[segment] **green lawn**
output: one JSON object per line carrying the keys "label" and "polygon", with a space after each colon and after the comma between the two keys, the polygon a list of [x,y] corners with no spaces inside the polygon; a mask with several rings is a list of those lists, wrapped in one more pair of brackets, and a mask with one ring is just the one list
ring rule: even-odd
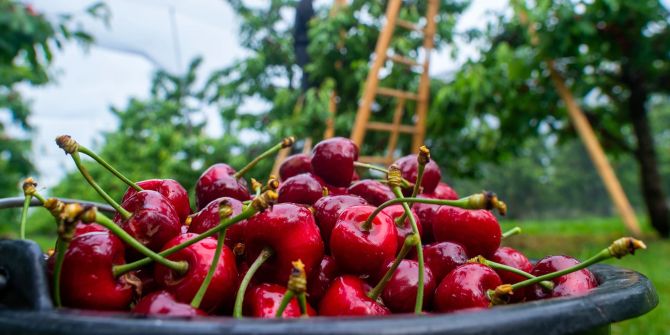
{"label": "green lawn", "polygon": [[[523,233],[509,238],[502,243],[506,245],[517,248],[530,257],[537,258],[552,254],[568,254],[581,259],[587,258],[607,246],[610,242],[619,237],[628,235],[623,224],[617,219],[584,219],[565,221],[508,221],[502,220],[503,231],[518,225],[522,228]],[[670,241],[656,238],[647,224],[643,222],[644,240],[649,248],[619,260],[615,259],[607,262],[614,265],[632,269],[642,273],[649,277],[656,288],[660,298],[660,303],[655,309],[642,317],[614,324],[612,328],[612,334],[670,334],[670,303],[667,299],[670,295]]]}

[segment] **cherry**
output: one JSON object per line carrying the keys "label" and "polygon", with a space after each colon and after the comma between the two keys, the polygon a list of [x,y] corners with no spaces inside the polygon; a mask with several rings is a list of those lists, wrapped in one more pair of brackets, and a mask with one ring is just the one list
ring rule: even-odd
{"label": "cherry", "polygon": [[318,268],[313,271],[307,281],[307,297],[311,303],[316,304],[320,301],[333,280],[340,274],[337,264],[331,256],[325,255],[321,261]]}
{"label": "cherry", "polygon": [[341,212],[347,208],[359,205],[367,205],[368,203],[361,197],[353,195],[336,195],[332,196],[326,196],[321,198],[314,203],[314,213],[316,221],[319,227],[322,238],[326,246],[329,246],[330,237],[332,230],[334,227]]}
{"label": "cherry", "polygon": [[138,241],[153,251],[157,251],[172,238],[179,235],[181,231],[181,225],[177,212],[168,199],[156,191],[147,190],[143,190],[126,199],[121,206],[132,213],[131,218],[125,219],[117,212],[113,220]]}
{"label": "cherry", "polygon": [[367,179],[356,182],[349,187],[347,191],[350,194],[357,195],[361,197],[371,204],[371,205],[378,206],[387,201],[395,198],[395,196],[389,187],[377,181]]}
{"label": "cherry", "polygon": [[342,211],[331,234],[330,243],[331,254],[342,270],[348,273],[374,275],[389,260],[394,258],[397,250],[396,229],[392,219],[382,212],[374,218],[368,228],[363,225],[375,208],[371,206],[353,206]]}
{"label": "cherry", "polygon": [[[198,212],[191,216],[191,222],[188,228],[188,232],[200,234],[219,225],[221,221],[219,211],[220,205],[223,201],[232,208],[232,216],[236,216],[242,213],[243,205],[239,200],[228,197],[223,197],[214,200]],[[236,244],[244,242],[244,235],[246,223],[246,220],[242,220],[232,225],[226,229],[225,244],[230,249],[234,248]]]}
{"label": "cherry", "polygon": [[296,175],[304,173],[312,173],[311,157],[306,154],[296,154],[288,157],[282,162],[279,168],[279,176],[281,181],[284,181]]}
{"label": "cherry", "polygon": [[349,275],[344,275],[333,280],[331,285],[326,292],[319,305],[319,314],[323,316],[355,316],[378,315],[387,315],[391,312],[385,307],[376,301],[370,298],[366,294],[371,288],[363,280],[355,276]]}
{"label": "cherry", "polygon": [[[168,291],[174,294],[178,302],[190,303],[200,287],[207,274],[215,252],[217,243],[216,239],[209,237],[167,256],[168,259],[188,262],[188,270],[182,275],[159,264],[155,265],[154,275],[157,282]],[[205,311],[212,311],[222,306],[222,303],[231,302],[234,298],[238,276],[234,254],[224,245],[214,275],[200,306]],[[173,247],[196,237],[195,233],[188,233],[175,237],[164,246],[163,250]]]}
{"label": "cherry", "polygon": [[[585,294],[591,289],[599,285],[595,277],[588,269],[583,269],[552,279],[555,288],[550,292],[537,285],[527,288],[525,292],[527,300],[534,300],[554,297],[573,296]],[[536,263],[530,272],[532,275],[539,276],[571,267],[580,263],[579,261],[569,256],[547,256]]]}
{"label": "cherry", "polygon": [[194,308],[189,304],[178,302],[175,298],[173,294],[167,291],[156,291],[145,296],[133,307],[132,312],[145,315],[156,316],[161,315],[175,317],[187,317],[206,316],[207,314],[202,310]]}
{"label": "cherry", "polygon": [[[404,259],[400,262],[396,270],[382,292],[381,296],[385,306],[395,313],[410,313],[414,311],[417,295],[418,279],[419,267],[417,261]],[[431,303],[436,284],[433,273],[427,265],[424,271],[424,292],[423,309],[428,309]],[[382,274],[391,268],[393,261],[389,261],[383,269]]]}
{"label": "cherry", "polygon": [[500,246],[501,236],[501,229],[495,216],[489,210],[471,210],[448,206],[443,206],[436,211],[432,227],[433,231],[433,235],[436,241],[448,241],[458,243],[465,247],[469,257],[473,257],[479,255],[489,258]]}
{"label": "cherry", "polygon": [[[286,288],[277,284],[264,283],[253,286],[247,290],[244,302],[244,315],[262,318],[274,318],[280,306],[282,300],[287,290]],[[294,297],[287,306],[282,315],[283,318],[297,318],[301,316],[300,310],[297,297]],[[307,308],[307,314],[310,316],[315,316],[316,312],[308,303]]]}
{"label": "cherry", "polygon": [[274,251],[274,255],[263,264],[259,272],[264,279],[276,283],[286,283],[292,270],[291,261],[300,260],[305,264],[305,270],[308,274],[319,265],[324,253],[324,246],[312,213],[306,207],[290,203],[275,204],[273,207],[251,217],[247,221],[245,237],[245,255],[247,262],[251,263],[257,258],[263,248],[269,247]]}
{"label": "cherry", "polygon": [[431,269],[437,282],[441,281],[445,276],[455,268],[466,263],[468,259],[465,249],[460,244],[449,242],[438,242],[423,246],[424,261],[427,267]]}
{"label": "cherry", "polygon": [[323,189],[321,184],[317,178],[311,173],[302,173],[289,178],[281,184],[278,190],[279,195],[278,200],[279,203],[284,203],[288,202],[301,204],[312,205],[320,198],[323,196]]}
{"label": "cherry", "polygon": [[[127,310],[133,295],[133,288],[131,284],[136,281],[130,274],[115,278],[112,272],[112,266],[125,263],[124,257],[125,251],[124,246],[120,239],[108,231],[92,231],[77,235],[72,240],[65,254],[61,275],[61,292],[63,303],[67,307],[98,310]],[[50,261],[55,259],[51,256]]]}
{"label": "cherry", "polygon": [[[178,214],[179,220],[183,223],[191,212],[189,197],[185,188],[178,182],[172,179],[151,179],[137,182],[136,185],[145,190],[150,190],[158,192],[166,198],[173,206]],[[124,202],[138,192],[130,186],[122,198],[122,202]]]}
{"label": "cherry", "polygon": [[446,276],[442,280],[435,291],[434,304],[436,311],[441,312],[450,312],[468,309],[477,309],[486,308],[490,305],[490,301],[487,295],[487,291],[494,289],[502,283],[500,278],[495,271],[488,267],[481,264],[471,263],[458,266]]}
{"label": "cherry", "polygon": [[[508,247],[499,247],[490,258],[490,260],[499,263],[530,273],[533,268],[533,266],[525,255],[515,249]],[[504,283],[512,284],[526,280],[529,278],[501,269],[496,269],[496,271]]]}
{"label": "cherry", "polygon": [[351,182],[354,171],[354,163],[358,158],[358,148],[350,139],[339,137],[335,137],[319,142],[313,149],[311,162],[314,173],[323,179],[329,184],[339,187],[347,187]]}
{"label": "cherry", "polygon": [[[412,211],[416,214],[423,228],[423,234],[421,234],[422,241],[425,243],[429,243],[434,241],[432,230],[433,224],[437,217],[437,212],[441,205],[419,203],[415,203],[412,207]],[[421,194],[416,197],[427,199],[440,199],[434,194]]]}
{"label": "cherry", "polygon": [[[441,179],[441,173],[438,165],[431,159],[425,166],[421,185],[424,193],[431,193],[434,191]],[[394,164],[398,165],[402,173],[402,177],[412,183],[415,183],[418,175],[418,163],[416,155],[407,155],[395,161]],[[407,195],[412,194],[410,189]]]}
{"label": "cherry", "polygon": [[[386,214],[392,219],[396,225],[398,248],[399,251],[404,243],[406,236],[413,233],[411,225],[409,219],[405,219],[402,223],[398,224],[397,220],[402,217],[405,213],[403,206],[399,204],[384,208],[381,212]],[[416,214],[413,211],[412,214],[415,218],[417,225],[419,236],[423,233],[422,225]]]}
{"label": "cherry", "polygon": [[459,196],[457,192],[447,184],[443,182],[439,182],[437,186],[433,192],[430,194],[434,196],[434,197],[438,199],[455,200],[459,199]]}
{"label": "cherry", "polygon": [[250,200],[250,195],[248,190],[246,180],[234,178],[235,170],[228,165],[223,163],[219,163],[211,166],[198,178],[195,191],[196,195],[196,205],[199,210],[203,208],[213,200],[222,197],[230,197],[242,201]]}

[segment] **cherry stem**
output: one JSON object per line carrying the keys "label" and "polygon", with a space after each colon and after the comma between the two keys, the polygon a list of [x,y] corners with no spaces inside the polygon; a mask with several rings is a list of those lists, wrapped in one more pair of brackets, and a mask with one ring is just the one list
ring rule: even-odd
{"label": "cherry stem", "polygon": [[115,201],[95,182],[93,178],[88,171],[83,165],[80,158],[79,153],[76,151],[70,154],[75,164],[82,175],[86,180],[106,202],[116,210],[121,216],[124,220],[128,220],[132,215],[132,214],[123,208]]}
{"label": "cherry stem", "polygon": [[307,310],[306,292],[302,292],[298,294],[298,299],[299,307],[301,312],[301,316],[307,318],[305,317],[309,317]]}
{"label": "cherry stem", "polygon": [[54,297],[54,302],[57,307],[62,307],[62,304],[60,288],[60,284],[62,269],[66,252],[69,246],[70,242],[62,239],[59,236],[56,242],[56,256],[53,273],[54,279],[53,285]]}
{"label": "cherry stem", "polygon": [[143,245],[110,219],[103,214],[96,211],[95,222],[110,230],[115,235],[121,239],[125,243],[149,258],[150,259],[175,271],[183,275],[188,269],[188,263],[185,261],[177,261],[177,262],[167,259]]}
{"label": "cherry stem", "polygon": [[223,230],[218,236],[216,250],[212,261],[210,267],[206,276],[194,297],[191,302],[191,307],[198,309],[210,284],[216,270],[222,250],[224,246],[225,236],[227,230]]}
{"label": "cherry stem", "polygon": [[515,227],[510,229],[502,234],[502,239],[504,239],[511,236],[519,234],[522,232],[522,229],[518,226]]}
{"label": "cherry stem", "polygon": [[271,248],[267,247],[263,248],[259,255],[256,259],[251,265],[242,280],[238,289],[236,297],[234,306],[233,317],[238,318],[242,318],[242,310],[245,292],[253,276],[264,262],[272,256],[274,252]]}
{"label": "cherry stem", "polygon": [[[277,318],[281,318],[284,312],[291,300],[295,297],[295,293],[291,290],[287,290],[284,295],[280,303],[280,305],[275,314],[276,319]],[[301,308],[301,313],[303,313],[302,309]]]}
{"label": "cherry stem", "polygon": [[400,263],[406,256],[412,248],[416,246],[420,241],[416,234],[408,234],[405,239],[402,247],[391,266],[373,289],[368,292],[367,296],[373,300],[377,300],[379,296],[398,267]]}
{"label": "cherry stem", "polygon": [[[388,174],[388,169],[375,165],[356,161],[352,164],[356,167],[364,168],[381,172]],[[407,188],[412,187],[412,184],[408,181],[406,179],[402,178],[402,183],[401,187],[403,188]],[[378,180],[381,182],[385,182],[387,180]]]}
{"label": "cherry stem", "polygon": [[[420,146],[420,151],[417,158],[418,163],[417,176],[413,189],[412,193],[410,197],[415,198],[419,193],[421,186],[426,165],[430,159],[430,154],[428,148],[424,146]],[[402,226],[404,221],[407,217],[408,213],[403,213],[395,222],[397,226]],[[414,203],[409,203],[410,210],[413,204]]]}
{"label": "cherry stem", "polygon": [[93,159],[98,163],[105,168],[114,175],[129,186],[137,191],[142,191],[143,189],[135,183],[126,177],[120,172],[114,168],[114,167],[99,156],[91,150],[81,145],[79,145],[77,150],[82,153],[85,154]]}
{"label": "cherry stem", "polygon": [[279,143],[275,145],[261,154],[255,158],[244,167],[233,175],[236,180],[240,178],[255,166],[262,160],[277,153],[280,149],[291,147],[296,140],[292,137],[285,138]]}
{"label": "cherry stem", "polygon": [[45,198],[40,194],[36,192],[32,195],[32,196],[36,198],[43,204],[46,202],[46,198]]}
{"label": "cherry stem", "polygon": [[26,193],[22,209],[20,224],[20,239],[25,240],[26,238],[26,234],[25,234],[27,218],[28,211],[32,199],[32,195]]}
{"label": "cherry stem", "polygon": [[[537,277],[533,275],[520,269],[503,264],[488,260],[481,256],[477,256],[471,261],[475,263],[479,263],[489,267],[493,269],[498,270],[507,271],[521,276],[530,279]],[[553,290],[554,286],[553,282],[549,281],[543,281],[538,284],[549,291]]]}
{"label": "cherry stem", "polygon": [[[253,205],[249,205],[238,215],[227,219],[221,222],[218,226],[214,227],[195,237],[180,244],[159,252],[158,255],[165,257],[196,243],[219,232],[236,223],[252,216],[258,211]],[[118,276],[122,274],[142,267],[151,263],[152,259],[147,257],[134,262],[121,265],[113,266],[113,275]]]}

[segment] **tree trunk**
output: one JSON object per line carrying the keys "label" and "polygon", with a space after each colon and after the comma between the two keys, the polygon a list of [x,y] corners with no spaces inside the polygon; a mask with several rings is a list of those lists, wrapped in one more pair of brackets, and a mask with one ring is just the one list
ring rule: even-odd
{"label": "tree trunk", "polygon": [[641,186],[642,192],[651,224],[661,236],[666,238],[670,236],[670,211],[662,185],[662,181],[661,176],[658,170],[656,154],[646,108],[646,103],[648,95],[639,82],[635,82],[630,87],[631,94],[629,100],[628,110],[637,140],[637,145],[636,156],[640,166]]}

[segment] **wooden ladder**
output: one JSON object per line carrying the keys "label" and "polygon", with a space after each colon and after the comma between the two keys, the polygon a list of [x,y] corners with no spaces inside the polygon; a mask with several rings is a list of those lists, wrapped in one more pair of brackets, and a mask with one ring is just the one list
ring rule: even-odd
{"label": "wooden ladder", "polygon": [[[435,20],[439,6],[439,0],[428,0],[426,15],[426,23],[423,27],[411,22],[399,19],[398,16],[402,0],[389,0],[386,11],[386,22],[377,41],[374,60],[366,80],[365,86],[350,138],[361,148],[367,130],[375,131],[390,132],[386,155],[382,156],[362,156],[358,159],[363,162],[389,165],[395,160],[394,154],[400,133],[413,135],[412,148],[416,152],[423,143],[425,136],[425,125],[429,100],[429,86],[430,82],[429,73],[430,54],[434,46]],[[411,92],[385,87],[379,87],[379,73],[388,59],[398,65],[413,67],[423,67],[419,83],[418,92]],[[388,50],[396,26],[402,28],[423,33],[424,37],[423,44],[425,55],[424,61],[420,63],[415,60],[396,54],[389,55]],[[396,105],[391,123],[369,121],[371,112],[371,107],[377,95],[396,98]],[[415,123],[411,125],[401,123],[407,99],[416,101],[416,108]]]}

